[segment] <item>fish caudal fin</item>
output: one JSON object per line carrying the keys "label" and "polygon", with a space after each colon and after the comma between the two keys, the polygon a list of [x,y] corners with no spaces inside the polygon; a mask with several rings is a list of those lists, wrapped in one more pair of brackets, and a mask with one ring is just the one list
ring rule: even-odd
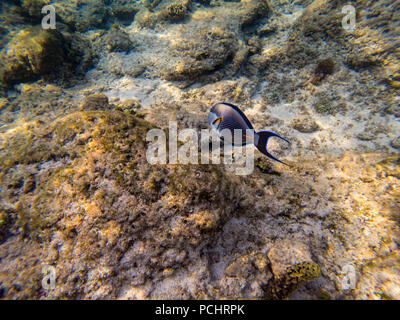
{"label": "fish caudal fin", "polygon": [[286,139],[279,135],[273,132],[269,131],[262,131],[255,134],[258,136],[258,141],[256,145],[255,145],[259,151],[271,159],[281,163],[285,165],[289,165],[272,156],[268,151],[267,148],[268,141],[270,137],[277,137],[285,141],[290,144],[290,142]]}

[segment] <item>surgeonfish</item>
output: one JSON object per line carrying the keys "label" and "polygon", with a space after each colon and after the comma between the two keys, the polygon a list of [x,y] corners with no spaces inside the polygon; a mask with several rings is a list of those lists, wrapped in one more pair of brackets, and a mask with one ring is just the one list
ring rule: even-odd
{"label": "surgeonfish", "polygon": [[[243,146],[247,144],[246,139],[250,134],[250,139],[258,150],[269,158],[286,165],[288,165],[270,154],[267,149],[268,141],[270,137],[277,137],[289,143],[289,141],[276,133],[269,131],[265,131],[255,132],[251,123],[242,111],[238,107],[224,102],[215,104],[211,109],[208,115],[208,122],[212,129],[221,134],[221,130],[227,129],[231,131],[232,138],[234,135],[234,129],[242,129],[242,135],[241,144],[237,145],[232,141],[232,146]],[[222,141],[224,139],[220,136]]]}

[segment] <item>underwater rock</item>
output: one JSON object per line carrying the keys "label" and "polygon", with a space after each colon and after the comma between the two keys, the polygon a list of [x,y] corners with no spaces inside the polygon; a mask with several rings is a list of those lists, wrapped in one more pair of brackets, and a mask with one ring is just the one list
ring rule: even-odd
{"label": "underwater rock", "polygon": [[[366,29],[363,35],[325,30],[317,19],[326,20],[335,28],[340,28],[340,3],[331,1],[271,1],[268,13],[262,2],[252,1],[231,2],[215,1],[209,6],[194,5],[178,24],[164,17],[150,29],[136,22],[126,29],[137,48],[128,52],[109,52],[102,41],[108,31],[102,30],[71,34],[60,24],[69,57],[86,66],[93,62],[89,41],[98,42],[102,65],[88,73],[85,81],[74,87],[51,86],[43,81],[20,85],[0,103],[0,296],[9,299],[27,298],[82,299],[261,299],[376,298],[399,298],[398,259],[399,227],[399,156],[386,156],[390,140],[398,136],[383,120],[393,124],[393,116],[382,117],[374,112],[388,108],[397,116],[398,99],[393,89],[374,79],[376,67],[354,72],[342,62],[352,47],[371,48],[381,64],[386,62],[392,81],[399,81],[394,66],[396,49],[387,39],[387,34],[395,34],[395,9],[390,29],[383,21]],[[155,126],[166,129],[170,120],[176,120],[180,128],[206,129],[206,115],[216,98],[240,105],[258,129],[275,130],[283,135],[292,134],[291,167],[277,166],[257,152],[254,173],[239,178],[220,165],[150,165],[145,156],[147,149],[146,132]],[[365,131],[379,127],[379,139],[363,145],[384,147],[375,154],[358,154],[356,150],[340,156],[335,151],[362,145],[356,138],[363,120],[370,122]],[[304,116],[307,111],[329,115],[320,119],[325,131],[307,135],[300,134],[290,128],[290,119]],[[322,87],[313,86],[308,83],[319,58],[332,56],[338,69]],[[55,266],[57,275],[56,290],[46,291],[41,286],[43,264]],[[343,271],[349,263],[354,264],[357,274],[357,289],[349,292],[342,288]],[[160,80],[161,75],[186,69],[181,78],[195,86],[182,90],[179,84]],[[375,26],[388,46],[381,57],[375,49],[381,42],[360,41],[374,34]],[[156,14],[173,1],[145,1],[149,15]],[[133,2],[129,0],[103,1],[108,13]],[[115,22],[129,24],[134,9],[123,22],[114,13],[97,27],[104,28]],[[102,94],[86,96],[82,113],[76,100],[82,93],[110,93],[110,101]],[[89,1],[56,2],[79,11],[77,4]],[[343,108],[349,108],[349,118],[333,117]],[[75,70],[66,58],[63,63],[75,78]],[[311,3],[312,7],[301,18],[302,7]],[[277,153],[287,151],[275,144]],[[302,25],[311,16],[311,26]],[[320,275],[321,279],[302,285]],[[141,103],[145,110],[137,115]],[[333,148],[335,156],[327,156]],[[356,1],[361,7],[365,1]]]}
{"label": "underwater rock", "polygon": [[223,297],[230,298],[240,295],[248,297],[263,298],[264,294],[262,286],[272,278],[272,275],[269,269],[269,262],[265,254],[258,252],[251,252],[251,253],[238,257],[225,268],[225,276],[222,281],[221,280],[223,289],[221,293]]}
{"label": "underwater rock", "polygon": [[320,126],[310,117],[312,116],[300,116],[294,119],[293,119],[291,123],[291,127],[292,127],[298,131],[304,133],[311,133],[320,130]]}
{"label": "underwater rock", "polygon": [[17,7],[13,7],[11,11],[16,13],[20,15],[25,18],[26,21],[33,23],[40,23],[42,20],[44,15],[43,15],[41,11],[43,7],[47,4],[48,4],[48,1],[40,0],[22,0],[22,2],[20,3],[16,3]]}
{"label": "underwater rock", "polygon": [[122,30],[117,26],[113,26],[109,32],[104,36],[104,40],[107,50],[113,52],[129,52],[134,46],[127,33]]}
{"label": "underwater rock", "polygon": [[140,103],[135,99],[127,99],[129,100],[120,101],[116,103],[116,105],[115,109],[126,113],[132,114],[136,114],[139,110],[141,107]]}
{"label": "underwater rock", "polygon": [[[393,281],[387,280],[393,278],[393,271],[396,270],[394,274],[398,275],[397,271],[399,271],[399,263],[400,257],[399,250],[394,250],[390,252],[389,251],[386,257],[378,257],[370,261],[362,266],[361,274],[364,280],[363,282],[358,284],[356,289],[363,293],[359,299],[372,300],[370,299],[383,300],[398,300],[398,286]],[[380,273],[387,281],[383,281],[378,290],[377,289],[367,284],[375,281],[375,276]]]}
{"label": "underwater rock", "polygon": [[314,71],[314,76],[311,81],[312,84],[317,85],[328,75],[333,74],[333,73],[335,69],[335,64],[332,58],[325,58],[327,59],[322,59],[318,61],[318,64]]}
{"label": "underwater rock", "polygon": [[293,265],[304,262],[313,262],[311,255],[310,248],[307,244],[300,240],[290,239],[285,239],[280,241],[279,241],[269,250],[267,255],[271,264],[271,268],[273,273],[275,277],[280,278],[286,274],[286,270]]}
{"label": "underwater rock", "polygon": [[289,33],[289,37],[283,58],[286,63],[298,68],[302,68],[308,64],[314,63],[321,53],[320,48],[317,43],[322,42],[324,43],[331,42],[335,45],[343,41],[343,34],[344,30],[341,25],[341,12],[337,7],[337,1],[314,1],[303,11],[301,15],[294,23]]}
{"label": "underwater rock", "polygon": [[[162,19],[162,14],[173,1],[162,1],[151,11],[147,8],[142,9],[135,17],[135,27],[140,28],[144,26],[155,30],[139,29],[143,31],[135,35],[139,49],[134,53],[138,63],[146,65],[146,75],[172,81],[180,81],[173,84],[186,87],[198,79],[202,82],[213,82],[221,80],[226,75],[232,76],[239,72],[246,63],[247,59],[257,54],[261,50],[262,44],[256,37],[242,37],[243,33],[250,33],[251,25],[267,18],[269,10],[266,0],[252,0],[250,1],[232,2],[226,3],[222,6],[196,7],[189,11],[191,17],[179,23],[170,24],[166,16]],[[154,50],[146,50],[149,46],[154,46]],[[255,74],[257,66],[253,67]],[[135,63],[131,61],[133,69]],[[246,41],[250,40],[249,46]],[[141,53],[142,48],[146,51]]]}
{"label": "underwater rock", "polygon": [[142,9],[136,14],[135,21],[142,26],[149,27],[155,27],[158,23],[169,22],[178,22],[183,20],[187,16],[189,7],[191,3],[191,0],[184,0],[180,1],[174,0],[168,0],[164,1],[153,1],[153,4]]}
{"label": "underwater rock", "polygon": [[262,47],[262,45],[259,37],[257,36],[253,36],[247,41],[248,47],[249,52],[253,54],[259,53]]}
{"label": "underwater rock", "polygon": [[[1,196],[9,208],[1,206],[1,233],[3,243],[0,249],[1,265],[1,281],[6,290],[6,296],[39,298],[43,293],[40,284],[31,280],[41,275],[37,263],[27,263],[22,274],[12,266],[16,255],[3,255],[7,250],[20,248],[20,253],[28,261],[35,260],[56,265],[58,282],[63,284],[48,293],[53,297],[116,297],[120,289],[119,282],[125,283],[162,280],[174,273],[163,272],[165,268],[180,269],[194,262],[199,263],[205,259],[201,255],[201,248],[213,239],[217,232],[237,207],[235,185],[218,166],[150,165],[146,159],[146,132],[153,127],[146,122],[122,112],[96,112],[90,111],[71,114],[60,118],[51,123],[33,122],[18,128],[6,136],[2,135],[3,143],[0,149],[0,159],[3,164],[0,169],[1,183]],[[20,177],[28,175],[35,180],[35,186],[27,193],[16,194],[25,184],[6,187],[14,180],[14,171],[17,167]],[[112,268],[113,274],[102,278],[100,268]],[[177,252],[166,260],[162,258],[170,248]],[[21,291],[12,290],[14,281],[21,283]],[[38,168],[32,177],[30,172],[34,166]],[[54,256],[52,247],[61,253]]]}
{"label": "underwater rock", "polygon": [[357,133],[357,138],[363,141],[371,141],[375,139],[377,135],[372,132],[362,132],[358,134]]}
{"label": "underwater rock", "polygon": [[112,54],[103,62],[104,68],[108,70],[112,73],[118,76],[128,75],[134,78],[138,76],[143,73],[146,69],[146,65],[143,64],[143,62],[137,60],[133,61],[129,55],[123,56],[119,54]]}
{"label": "underwater rock", "polygon": [[130,25],[133,21],[137,12],[139,11],[139,7],[134,3],[126,2],[128,3],[115,3],[113,2],[111,6],[111,11],[113,16],[120,22],[124,25]]}
{"label": "underwater rock", "polygon": [[[397,89],[400,87],[399,78],[400,57],[397,49],[399,46],[398,39],[398,35],[400,31],[400,17],[398,13],[398,3],[395,1],[388,1],[380,0],[372,3],[361,1],[357,1],[357,28],[352,34],[353,50],[346,59],[346,64],[357,71],[362,71],[365,69],[373,69],[374,73],[392,87]],[[379,68],[372,68],[379,65]]]}
{"label": "underwater rock", "polygon": [[87,111],[92,110],[103,110],[109,108],[108,97],[103,94],[99,93],[101,94],[93,94],[88,96],[83,99],[81,106],[81,110]]}
{"label": "underwater rock", "polygon": [[[157,2],[155,6],[148,7],[141,10],[136,15],[135,20],[139,25],[154,28],[157,24],[165,22],[178,22],[183,20],[187,16],[191,4],[191,0],[185,0],[181,1],[173,0],[165,0],[167,1]],[[243,1],[226,3],[225,4],[228,8],[228,10],[222,14],[225,14],[228,21],[233,25],[237,24],[239,27],[244,28],[256,23],[260,19],[266,18],[268,16],[269,8],[266,0],[241,0]],[[225,17],[219,16],[217,20],[223,19]]]}
{"label": "underwater rock", "polygon": [[182,3],[173,3],[169,5],[166,9],[166,19],[170,21],[175,22],[183,20],[186,16],[187,15],[188,5],[184,2]]}
{"label": "underwater rock", "polygon": [[255,268],[259,270],[265,275],[268,271],[268,266],[269,262],[267,257],[263,253],[253,253],[242,256],[238,258],[225,268],[225,272],[228,277],[237,277],[235,278],[242,277],[247,278],[255,273],[251,269]]}
{"label": "underwater rock", "polygon": [[163,78],[167,80],[189,80],[198,77],[203,74],[210,72],[223,65],[229,58],[233,56],[238,45],[234,34],[228,30],[218,27],[209,28],[207,27],[202,27],[196,30],[191,30],[182,35],[182,38],[175,42],[170,48],[170,54],[179,57],[176,62],[168,65],[164,65],[160,75]]}
{"label": "underwater rock", "polygon": [[257,30],[257,35],[262,36],[266,36],[271,34],[277,31],[278,29],[278,24],[276,23],[271,23],[271,21],[269,21],[269,22],[265,24],[260,26]]}
{"label": "underwater rock", "polygon": [[240,20],[240,24],[242,28],[252,25],[256,24],[257,20],[262,19],[267,17],[270,9],[266,0],[241,0],[239,5],[239,9],[238,16]]}
{"label": "underwater rock", "polygon": [[270,266],[273,274],[274,275],[265,288],[265,299],[285,299],[299,287],[303,283],[317,278],[321,276],[321,271],[319,265],[313,262],[310,246],[301,240],[291,239],[284,239],[279,241],[268,251],[267,255],[271,264]]}
{"label": "underwater rock", "polygon": [[22,82],[32,81],[41,77],[67,79],[65,80],[70,81],[90,67],[91,67],[94,59],[90,45],[83,39],[76,35],[72,35],[68,33],[62,33],[57,30],[44,30],[40,27],[30,27],[19,32],[7,45],[0,53],[1,60],[0,65],[0,82],[6,87],[10,87],[15,84]]}
{"label": "underwater rock", "polygon": [[107,20],[110,15],[109,12],[109,8],[105,4],[104,0],[81,0],[79,1],[60,1],[53,4],[56,10],[57,15],[61,21],[69,26],[72,30],[76,30],[80,32],[84,32],[92,29],[99,28],[105,28]]}
{"label": "underwater rock", "polygon": [[398,149],[400,150],[400,136],[398,137],[393,140],[392,139],[391,145],[393,148]]}
{"label": "underwater rock", "polygon": [[345,63],[351,68],[357,71],[360,71],[364,69],[372,66],[376,66],[378,63],[377,59],[373,56],[361,51],[356,51],[358,52],[350,53],[345,59]]}
{"label": "underwater rock", "polygon": [[47,74],[56,72],[66,59],[68,52],[63,35],[58,30],[44,30],[37,27],[25,29],[18,33],[7,45],[1,52],[0,80],[7,86],[22,82],[30,81]]}
{"label": "underwater rock", "polygon": [[265,292],[265,298],[268,299],[279,299],[277,300],[287,299],[295,290],[299,288],[301,284],[321,277],[321,270],[318,264],[311,262],[302,262],[289,267],[285,270],[282,276],[276,277],[269,282]]}
{"label": "underwater rock", "polygon": [[300,240],[290,239],[285,239],[280,241],[271,248],[267,255],[271,264],[271,269],[274,276],[270,281],[266,287],[265,294],[265,298],[270,299],[285,299],[299,287],[304,282],[315,279],[321,276],[321,271],[319,266],[312,259],[310,248],[306,243]]}

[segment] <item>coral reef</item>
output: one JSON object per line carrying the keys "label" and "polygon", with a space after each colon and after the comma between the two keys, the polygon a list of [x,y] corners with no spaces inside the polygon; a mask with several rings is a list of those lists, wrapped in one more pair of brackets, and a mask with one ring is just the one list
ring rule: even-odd
{"label": "coral reef", "polygon": [[[352,1],[357,10],[355,30],[345,30],[341,24],[343,2],[334,0],[244,0],[240,1],[114,0],[56,1],[57,31],[41,31],[38,9],[44,1],[1,1],[0,12],[3,23],[0,29],[2,95],[0,103],[0,298],[17,299],[399,299],[400,184],[399,155],[400,116],[398,34],[400,10],[396,1]],[[268,150],[291,166],[274,163],[255,150],[254,172],[247,176],[236,176],[230,165],[149,164],[146,158],[148,129],[161,128],[168,134],[169,121],[176,121],[179,129],[192,128],[198,132],[208,127],[207,115],[211,106],[220,101],[232,102],[241,108],[257,130],[271,130],[287,138],[291,145],[270,138]],[[42,287],[42,268],[47,264],[56,269],[56,288],[48,290]],[[348,286],[349,269],[356,282]]]}

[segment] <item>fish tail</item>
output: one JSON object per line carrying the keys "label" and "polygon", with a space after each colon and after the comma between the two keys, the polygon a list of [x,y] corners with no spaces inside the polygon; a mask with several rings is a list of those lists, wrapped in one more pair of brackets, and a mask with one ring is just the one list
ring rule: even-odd
{"label": "fish tail", "polygon": [[255,134],[258,136],[258,141],[255,145],[258,150],[265,155],[273,160],[274,160],[288,166],[289,165],[281,161],[273,156],[268,152],[267,147],[268,141],[270,137],[277,137],[285,141],[290,144],[290,142],[286,139],[279,135],[273,132],[269,131],[261,131]]}

